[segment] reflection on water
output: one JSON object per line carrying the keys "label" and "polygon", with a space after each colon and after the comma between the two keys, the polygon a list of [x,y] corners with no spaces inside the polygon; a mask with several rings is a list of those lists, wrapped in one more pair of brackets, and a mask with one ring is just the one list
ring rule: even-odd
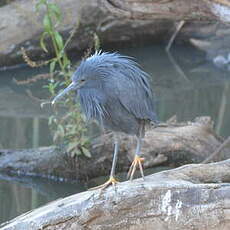
{"label": "reflection on water", "polygon": [[1,117],[0,129],[5,131],[8,135],[1,135],[0,138],[0,148],[4,149],[7,148],[15,149],[26,148],[45,146],[49,145],[51,142],[51,138],[47,124],[47,119],[43,118],[33,117],[35,118],[16,118],[8,117],[2,116],[4,117]]}
{"label": "reflection on water", "polygon": [[[190,47],[175,47],[172,51],[172,56],[168,56],[164,51],[163,47],[152,46],[152,47],[137,48],[121,50],[121,53],[136,57],[138,61],[143,67],[153,78],[153,87],[156,97],[157,111],[160,120],[164,121],[172,116],[176,114],[179,120],[191,120],[198,116],[211,116],[215,122],[215,126],[217,133],[226,136],[230,135],[229,124],[230,126],[230,111],[229,107],[230,89],[229,72],[216,68],[205,61],[204,54],[195,51]],[[0,71],[0,148],[24,148],[41,146],[45,146],[51,144],[52,140],[47,123],[47,119],[52,112],[49,108],[41,109],[39,101],[35,98],[47,98],[46,91],[42,87],[45,81],[34,84],[22,85],[17,85],[11,80],[14,78],[21,79],[25,79],[34,75],[43,73],[47,71],[46,69],[32,69],[26,67],[16,70]],[[23,182],[17,182],[7,179],[0,178],[0,222],[7,220],[23,212],[39,206],[49,201],[69,194],[76,193],[77,189],[84,190],[83,186],[57,182],[34,180]],[[99,179],[95,182],[92,181],[92,185],[99,183]]]}
{"label": "reflection on water", "polygon": [[4,176],[0,174],[0,223],[4,222],[17,216],[23,213],[36,208],[40,206],[53,200],[73,194],[86,190],[82,184],[74,184],[63,182],[57,182],[45,179],[37,178],[23,178],[17,177],[11,178]]}
{"label": "reflection on water", "polygon": [[43,81],[39,81],[35,84],[18,85],[13,81],[16,79],[21,81],[36,75],[48,71],[45,69],[24,67],[19,69],[11,69],[7,71],[0,71],[0,148],[9,148],[16,149],[43,146],[48,146],[51,142],[51,137],[47,123],[47,119],[51,112],[47,108],[41,109],[39,100],[36,98],[43,98],[47,97],[47,90],[43,89],[41,86],[47,82]]}

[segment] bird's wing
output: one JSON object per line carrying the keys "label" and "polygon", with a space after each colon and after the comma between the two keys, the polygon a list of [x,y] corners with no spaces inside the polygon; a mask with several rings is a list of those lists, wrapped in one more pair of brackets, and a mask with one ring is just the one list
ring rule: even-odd
{"label": "bird's wing", "polygon": [[[113,80],[113,85],[111,89],[111,92],[115,92],[116,96],[124,107],[137,118],[142,119],[146,119],[156,121],[156,116],[154,110],[154,105],[153,98],[150,86],[146,76],[142,75],[137,76],[133,77],[127,76],[124,70],[124,74],[123,72],[121,72],[116,76],[116,80]],[[142,72],[140,72],[144,74],[146,73]]]}

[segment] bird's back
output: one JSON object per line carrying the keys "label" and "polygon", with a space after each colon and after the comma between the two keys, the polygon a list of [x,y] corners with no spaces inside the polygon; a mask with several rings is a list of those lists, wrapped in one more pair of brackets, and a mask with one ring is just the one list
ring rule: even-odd
{"label": "bird's back", "polygon": [[132,59],[122,56],[118,56],[119,61],[113,64],[113,66],[110,70],[110,75],[107,80],[105,84],[105,89],[110,96],[119,100],[122,106],[123,106],[127,109],[129,113],[133,114],[137,119],[140,119],[156,121],[156,117],[154,105],[154,101],[152,92],[149,81],[149,75],[140,68]]}

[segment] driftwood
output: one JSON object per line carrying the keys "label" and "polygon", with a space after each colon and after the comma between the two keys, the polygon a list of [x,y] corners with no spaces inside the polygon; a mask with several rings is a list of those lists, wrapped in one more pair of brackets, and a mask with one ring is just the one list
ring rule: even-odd
{"label": "driftwood", "polygon": [[159,230],[174,229],[195,229],[199,230],[210,229],[226,230],[230,228],[230,159],[222,162],[207,164],[195,164],[183,166],[179,168],[158,173],[146,177],[145,181],[142,179],[120,183],[114,188],[112,186],[103,191],[98,190],[85,192],[70,196],[50,203],[42,207],[20,216],[2,226],[1,230],[8,230],[15,229],[19,230],[58,229],[78,230],[89,229],[117,229],[150,230],[155,229]]}
{"label": "driftwood", "polygon": [[[37,175],[49,177],[59,177],[73,179],[81,179],[85,181],[91,178],[103,175],[108,175],[111,167],[113,148],[113,139],[111,133],[100,137],[93,143],[91,151],[92,158],[80,157],[74,159],[67,155],[64,151],[51,147],[45,147],[37,149],[22,150],[18,151],[12,150],[0,150],[0,171],[8,173],[31,175]],[[152,167],[158,165],[179,166],[188,163],[199,163],[204,160],[220,146],[223,140],[215,134],[210,117],[199,117],[193,122],[179,123],[169,124],[165,127],[152,128],[147,131],[144,140],[142,152],[145,159],[144,166],[146,168]],[[134,137],[122,135],[120,138],[121,142],[117,167],[117,172],[122,172],[127,171],[134,156],[136,141]],[[229,155],[229,151],[226,146],[214,160],[228,159]]]}
{"label": "driftwood", "polygon": [[221,151],[224,147],[229,145],[230,141],[230,135],[215,151],[207,158],[201,163],[207,163],[209,162],[217,156],[218,156],[218,153],[219,155]]}
{"label": "driftwood", "polygon": [[[72,41],[67,47],[67,51],[74,51],[74,57],[78,51],[86,50],[92,42],[93,32],[97,33],[103,45],[122,43],[123,46],[132,42],[136,44],[151,41],[159,41],[168,40],[175,30],[179,21],[185,21],[184,25],[180,32],[180,37],[185,40],[197,35],[200,37],[213,35],[217,32],[210,29],[210,25],[215,25],[217,21],[228,21],[229,0],[197,0],[193,1],[187,0],[151,0],[147,1],[119,0],[66,0],[64,1],[56,1],[60,6],[63,16],[63,24],[58,28],[66,39],[69,35],[71,30],[74,35]],[[35,60],[46,55],[41,49],[38,41],[42,31],[42,14],[35,13],[35,1],[20,0],[22,1],[12,1],[11,3],[0,8],[0,29],[2,36],[0,36],[0,66],[20,63],[24,63],[21,56],[20,48],[24,46],[30,57]]]}
{"label": "driftwood", "polygon": [[[207,59],[212,61],[219,67],[223,67],[229,65],[229,62],[224,63],[223,59],[224,59],[228,60],[228,56],[230,52],[230,29],[229,24],[223,24],[218,23],[211,25],[210,26],[209,30],[215,31],[215,34],[210,34],[210,36],[204,37],[193,37],[193,36],[189,39],[190,43],[198,49],[199,49],[205,52],[206,54]],[[221,62],[222,59],[222,62],[218,63],[218,58]]]}

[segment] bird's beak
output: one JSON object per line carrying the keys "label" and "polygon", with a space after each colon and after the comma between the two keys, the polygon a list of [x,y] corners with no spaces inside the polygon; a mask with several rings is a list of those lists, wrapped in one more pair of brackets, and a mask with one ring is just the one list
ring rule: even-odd
{"label": "bird's beak", "polygon": [[76,83],[74,83],[72,82],[71,84],[60,93],[52,100],[51,104],[53,105],[65,95],[70,91],[72,90],[76,90],[78,88]]}

